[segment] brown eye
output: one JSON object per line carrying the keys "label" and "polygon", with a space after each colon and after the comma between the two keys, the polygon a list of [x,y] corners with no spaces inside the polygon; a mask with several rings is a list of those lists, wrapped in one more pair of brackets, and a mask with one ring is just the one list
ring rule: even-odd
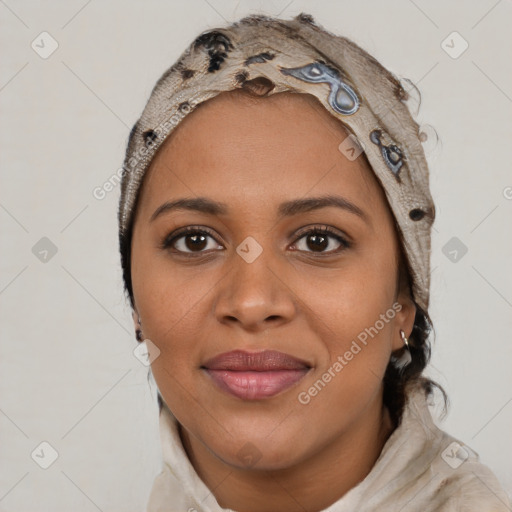
{"label": "brown eye", "polygon": [[[163,249],[173,248],[176,252],[188,254],[205,252],[205,249],[211,249],[218,246],[214,237],[209,231],[203,228],[188,227],[168,236],[164,241],[162,245]],[[210,247],[208,246],[210,238],[212,240],[216,243],[210,243]]]}
{"label": "brown eye", "polygon": [[[322,253],[335,253],[350,247],[350,244],[340,235],[328,227],[321,228],[317,228],[311,229],[302,234],[298,240],[299,241],[304,240],[305,242],[301,248],[296,241],[295,245],[299,250],[304,250],[305,252]],[[330,251],[325,249],[330,248]],[[336,248],[336,243],[338,244]]]}
{"label": "brown eye", "polygon": [[[207,239],[208,235],[201,234],[200,232],[196,234],[188,234],[181,237],[177,239],[178,243],[183,238],[183,246],[187,249],[193,252],[203,250],[207,245]],[[175,244],[176,247],[176,241]]]}

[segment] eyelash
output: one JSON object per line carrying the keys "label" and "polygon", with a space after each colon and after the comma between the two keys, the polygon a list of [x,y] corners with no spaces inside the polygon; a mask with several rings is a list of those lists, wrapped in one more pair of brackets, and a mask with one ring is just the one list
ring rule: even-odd
{"label": "eyelash", "polygon": [[[323,226],[321,227],[315,227],[302,232],[300,234],[294,243],[295,244],[304,237],[314,234],[320,235],[329,236],[337,240],[341,245],[341,247],[337,249],[329,251],[316,253],[313,251],[305,251],[314,254],[335,254],[351,247],[351,243],[331,228],[327,226]],[[189,226],[185,228],[180,229],[176,232],[166,236],[162,242],[161,249],[166,250],[170,249],[176,241],[185,236],[191,234],[208,235],[218,243],[213,233],[207,228],[195,226]],[[185,255],[188,257],[196,257],[204,254],[204,251],[189,252],[181,251],[174,251],[181,255]]]}

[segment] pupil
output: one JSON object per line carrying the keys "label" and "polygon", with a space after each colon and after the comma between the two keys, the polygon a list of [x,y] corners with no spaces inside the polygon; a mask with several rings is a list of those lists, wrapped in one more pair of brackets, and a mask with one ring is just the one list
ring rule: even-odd
{"label": "pupil", "polygon": [[[190,235],[186,238],[187,242],[186,244],[188,249],[193,250],[194,248],[200,250],[204,248],[206,236],[200,234],[198,235]],[[194,240],[192,244],[189,243],[190,240]]]}
{"label": "pupil", "polygon": [[315,235],[310,235],[307,240],[313,240],[313,245],[308,245],[309,247],[313,249],[317,248],[324,249],[327,247],[328,243],[326,243],[327,239],[328,238],[322,235],[317,235],[313,234]]}

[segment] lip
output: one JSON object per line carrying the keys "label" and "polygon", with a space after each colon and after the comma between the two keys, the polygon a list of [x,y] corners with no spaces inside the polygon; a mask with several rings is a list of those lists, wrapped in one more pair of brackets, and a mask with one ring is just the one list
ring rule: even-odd
{"label": "lip", "polygon": [[241,349],[221,354],[207,361],[202,367],[220,389],[232,395],[245,400],[258,400],[272,397],[291,387],[304,377],[312,367],[307,362],[284,353],[271,350],[259,352],[248,352]]}

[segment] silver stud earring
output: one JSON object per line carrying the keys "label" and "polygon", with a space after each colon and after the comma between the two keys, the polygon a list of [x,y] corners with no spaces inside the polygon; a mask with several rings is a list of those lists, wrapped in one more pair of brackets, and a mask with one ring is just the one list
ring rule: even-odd
{"label": "silver stud earring", "polygon": [[400,371],[401,371],[412,362],[412,358],[409,345],[408,340],[403,330],[400,330],[400,334],[404,343],[403,351],[402,355],[398,357],[393,355],[391,358],[391,360],[395,367]]}

